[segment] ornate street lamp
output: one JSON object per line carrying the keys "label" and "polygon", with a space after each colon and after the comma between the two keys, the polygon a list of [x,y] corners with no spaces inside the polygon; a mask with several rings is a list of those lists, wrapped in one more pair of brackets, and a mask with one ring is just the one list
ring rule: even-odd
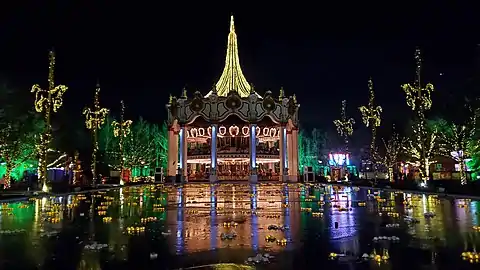
{"label": "ornate street lamp", "polygon": [[98,132],[101,128],[105,121],[105,119],[109,111],[108,109],[100,107],[99,97],[100,91],[100,85],[97,83],[95,95],[94,100],[94,105],[92,109],[88,108],[84,109],[83,113],[86,119],[85,121],[86,127],[92,131],[93,139],[93,143],[92,160],[91,169],[93,178],[92,179],[92,185],[95,186],[97,182],[97,175],[96,171],[97,159],[97,153],[99,148],[98,143]]}
{"label": "ornate street lamp", "polygon": [[52,140],[51,117],[52,111],[56,113],[62,105],[63,101],[62,97],[68,87],[64,85],[59,85],[55,86],[54,79],[55,57],[54,51],[53,50],[49,52],[49,64],[48,87],[47,91],[43,89],[37,84],[33,85],[31,91],[35,96],[34,106],[36,111],[44,113],[45,127],[43,134],[40,135],[40,142],[36,146],[39,158],[38,171],[38,179],[42,186],[42,191],[48,191],[47,182],[47,154],[49,145]]}

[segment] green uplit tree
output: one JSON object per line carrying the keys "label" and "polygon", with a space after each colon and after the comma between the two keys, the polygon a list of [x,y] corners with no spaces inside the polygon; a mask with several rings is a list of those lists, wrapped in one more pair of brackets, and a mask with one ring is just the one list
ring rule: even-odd
{"label": "green uplit tree", "polygon": [[311,167],[315,173],[320,172],[320,166],[319,162],[318,162],[320,158],[319,154],[321,149],[325,146],[325,135],[321,131],[317,129],[313,129],[311,133],[307,134],[303,131],[300,132],[298,141],[299,155],[299,169],[302,173],[304,166]]}
{"label": "green uplit tree", "polygon": [[118,137],[114,136],[114,128],[112,127],[112,123],[114,119],[110,114],[106,119],[104,124],[100,130],[99,135],[99,151],[102,161],[107,167],[111,169],[118,170],[120,166],[119,157],[119,146]]}
{"label": "green uplit tree", "polygon": [[163,168],[166,172],[168,153],[168,127],[166,122],[164,122],[160,128],[158,125],[153,125],[152,132],[154,134],[155,150],[155,166]]}
{"label": "green uplit tree", "polygon": [[144,166],[149,166],[155,157],[155,146],[153,138],[151,135],[151,125],[144,120],[140,118],[140,120],[135,122],[131,127],[130,132],[125,139],[124,145],[124,149],[125,167],[129,168],[133,170],[140,168]]}
{"label": "green uplit tree", "polygon": [[471,154],[471,159],[467,164],[470,169],[471,169],[472,173],[472,181],[476,181],[478,176],[480,172],[480,140],[478,137],[476,138],[470,142],[468,147]]}
{"label": "green uplit tree", "polygon": [[138,176],[146,168],[149,172],[152,167],[153,168],[160,166],[165,168],[167,159],[167,131],[165,123],[161,128],[142,119],[141,119],[133,124],[130,132],[125,139],[124,153],[125,161],[125,166],[133,171],[133,176]]}
{"label": "green uplit tree", "polygon": [[3,176],[5,180],[5,187],[8,187],[13,172],[16,179],[20,179],[23,172],[28,168],[37,166],[37,162],[34,161],[37,153],[36,148],[38,136],[35,135],[42,132],[44,128],[44,121],[34,113],[27,102],[18,101],[20,93],[15,89],[10,87],[5,83],[1,83],[0,88],[0,160],[4,163],[2,171],[4,171]]}

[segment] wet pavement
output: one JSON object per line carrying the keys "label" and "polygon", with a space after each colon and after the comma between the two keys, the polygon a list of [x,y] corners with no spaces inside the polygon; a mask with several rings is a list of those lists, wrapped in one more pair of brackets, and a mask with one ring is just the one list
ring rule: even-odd
{"label": "wet pavement", "polygon": [[[318,269],[324,267],[341,269],[480,269],[476,247],[480,242],[480,202],[466,199],[442,199],[432,195],[410,194],[398,192],[379,192],[357,188],[292,184],[264,184],[260,185],[234,184],[209,185],[205,184],[190,184],[182,186],[165,186],[157,185],[134,187],[76,195],[35,199],[19,202],[2,204],[0,212],[0,269],[216,269],[212,266],[202,268],[198,266],[222,263],[233,263],[253,266],[257,269]],[[245,269],[225,265],[222,269]]]}

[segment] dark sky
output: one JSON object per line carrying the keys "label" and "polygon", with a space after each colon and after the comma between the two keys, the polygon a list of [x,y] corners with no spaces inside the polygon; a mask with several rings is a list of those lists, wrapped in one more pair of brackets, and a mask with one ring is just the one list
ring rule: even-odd
{"label": "dark sky", "polygon": [[[354,6],[346,2],[335,5],[317,4],[313,6],[284,6],[279,2],[273,5],[261,4],[249,5],[242,1],[232,7],[208,6],[204,0],[192,5],[184,1],[178,6],[162,1],[60,1],[62,5],[39,1],[2,1],[0,8],[0,72],[24,91],[29,91],[32,84],[39,83],[46,87],[48,66],[48,49],[54,46],[57,54],[56,82],[70,86],[65,96],[65,114],[79,116],[84,105],[91,105],[96,79],[100,80],[102,87],[101,102],[117,113],[121,98],[126,102],[128,115],[133,118],[141,116],[151,121],[162,121],[166,115],[165,107],[169,94],[179,95],[185,85],[189,91],[199,90],[206,94],[219,77],[223,68],[230,13],[234,14],[238,38],[241,64],[248,81],[260,92],[270,89],[275,93],[283,86],[287,94],[296,94],[301,106],[301,123],[308,127],[333,128],[332,120],[339,118],[341,99],[348,99],[349,114],[357,119],[358,127],[362,127],[357,107],[368,101],[367,79],[373,77],[379,103],[384,107],[386,123],[409,118],[400,84],[413,81],[415,72],[413,56],[416,45],[422,48],[424,61],[424,81],[431,81],[438,88],[432,99],[437,111],[445,111],[455,96],[465,95],[465,86],[476,71],[476,63],[480,59],[478,47],[480,28],[477,9],[472,6],[441,6],[439,1],[433,6],[396,5],[390,1],[384,6],[369,6],[363,2]],[[2,2],[23,2],[16,6]]]}

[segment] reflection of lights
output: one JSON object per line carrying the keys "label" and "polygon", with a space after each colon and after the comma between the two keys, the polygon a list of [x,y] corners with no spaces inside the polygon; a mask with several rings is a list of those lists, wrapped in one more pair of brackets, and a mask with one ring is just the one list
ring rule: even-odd
{"label": "reflection of lights", "polygon": [[[258,249],[259,238],[258,237],[258,216],[252,211],[251,218],[251,226],[252,242],[251,244],[254,251],[257,251]],[[251,185],[251,207],[253,211],[257,209],[257,186],[255,185]]]}
{"label": "reflection of lights", "polygon": [[[283,194],[284,192],[285,200],[285,205],[286,203],[287,207],[284,208],[284,226],[288,228],[290,228],[285,231],[285,236],[288,242],[292,241],[291,236],[291,229],[290,231],[291,221],[290,208],[288,205],[289,203],[289,189],[288,185],[284,185]],[[287,249],[293,248],[293,245],[287,245]]]}
{"label": "reflection of lights", "polygon": [[184,226],[184,218],[183,197],[183,188],[179,187],[177,193],[177,220],[176,241],[176,246],[177,250],[176,250],[178,254],[182,254],[184,250],[184,240],[183,236]]}
{"label": "reflection of lights", "polygon": [[217,196],[215,193],[215,186],[212,185],[210,188],[210,220],[210,248],[213,249],[217,248],[217,238],[218,234],[217,217],[216,204],[217,206]]}
{"label": "reflection of lights", "polygon": [[422,197],[422,203],[423,209],[423,213],[426,213],[427,211],[427,198],[425,194],[423,194]]}
{"label": "reflection of lights", "polygon": [[47,198],[45,197],[43,197],[41,201],[41,207],[42,211],[45,209],[47,201]]}
{"label": "reflection of lights", "polygon": [[[120,188],[119,191],[120,208],[120,216],[123,216],[124,210],[124,199],[123,188]],[[123,218],[119,218],[119,227],[122,231],[124,227],[123,224]]]}
{"label": "reflection of lights", "polygon": [[257,186],[255,185],[251,185],[251,195],[252,193],[251,200],[251,208],[252,210],[256,210],[257,208],[257,196],[258,198],[257,191]]}
{"label": "reflection of lights", "polygon": [[472,215],[472,222],[474,226],[478,226],[479,225],[478,218],[478,210],[477,212],[478,206],[478,201],[474,201],[476,202],[470,202],[470,206]]}

